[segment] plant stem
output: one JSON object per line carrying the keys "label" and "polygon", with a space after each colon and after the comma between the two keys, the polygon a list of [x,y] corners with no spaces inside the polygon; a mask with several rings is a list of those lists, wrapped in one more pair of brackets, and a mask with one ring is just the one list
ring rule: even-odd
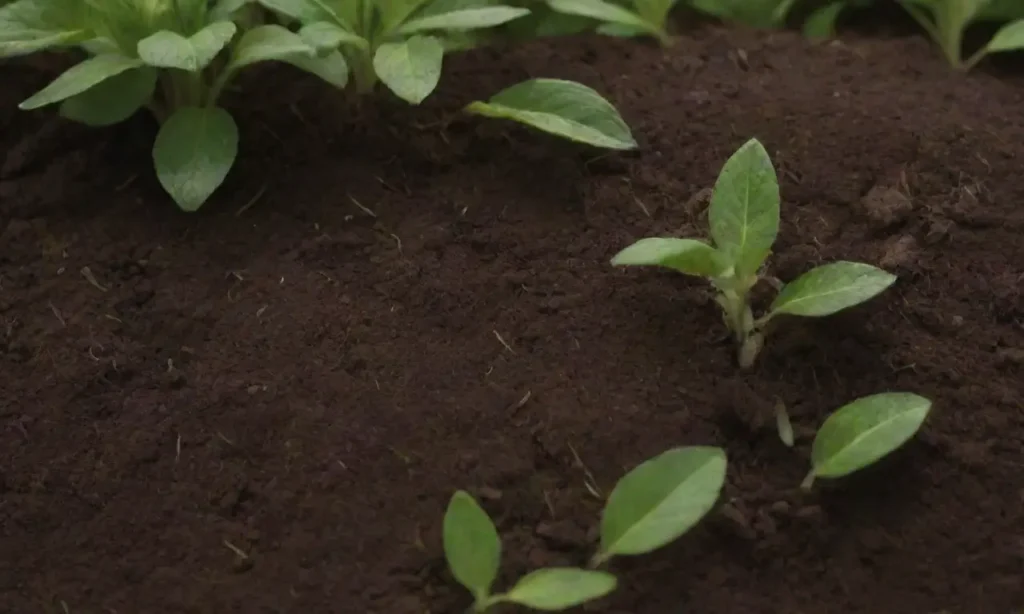
{"label": "plant stem", "polygon": [[372,56],[370,51],[357,51],[353,56],[352,67],[356,93],[360,96],[370,94],[376,86],[377,80],[377,76],[373,65]]}
{"label": "plant stem", "polygon": [[800,485],[800,488],[805,491],[809,491],[811,490],[816,476],[815,471],[811,470]]}

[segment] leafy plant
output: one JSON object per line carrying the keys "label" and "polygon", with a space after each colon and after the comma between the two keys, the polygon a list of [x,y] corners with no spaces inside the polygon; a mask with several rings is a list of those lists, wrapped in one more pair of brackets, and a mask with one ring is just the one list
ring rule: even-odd
{"label": "leafy plant", "polygon": [[[356,94],[369,94],[380,83],[409,104],[419,104],[433,92],[439,83],[445,53],[478,44],[481,31],[510,23],[528,14],[530,9],[503,4],[495,0],[255,0],[263,6],[297,24],[299,37],[325,54],[340,57],[339,71],[352,72]],[[615,149],[631,149],[637,146],[628,128],[614,107],[592,89],[574,82],[552,79],[535,79],[515,85],[501,92],[487,102],[475,101],[464,109],[468,113],[513,120],[562,137],[594,146]]]}
{"label": "leafy plant", "polygon": [[62,116],[92,126],[105,126],[123,121],[143,107],[151,111],[161,125],[152,153],[159,182],[183,210],[196,211],[223,182],[233,164],[238,152],[238,129],[230,114],[217,105],[220,94],[241,69],[259,62],[275,60],[289,63],[337,85],[344,79],[335,56],[317,56],[317,50],[295,34],[278,25],[261,25],[247,29],[255,17],[245,10],[244,0],[18,0],[0,9],[0,58],[23,55],[51,48],[63,49],[79,46],[91,56],[64,72],[45,88],[21,103],[20,108],[28,110],[59,104]]}
{"label": "leafy plant", "polygon": [[725,323],[736,340],[739,366],[746,368],[753,364],[764,343],[766,325],[779,315],[816,317],[829,315],[863,302],[877,295],[894,283],[896,277],[876,267],[856,262],[835,262],[814,268],[780,289],[766,314],[755,319],[749,301],[749,293],[762,278],[760,270],[767,258],[778,233],[780,201],[778,181],[769,156],[759,141],[751,139],[729,158],[716,181],[708,213],[712,244],[700,240],[683,238],[644,238],[618,253],[610,262],[619,266],[663,266],[685,274],[708,278],[717,291],[716,301],[723,309]]}
{"label": "leafy plant", "polygon": [[1008,14],[1008,5],[990,0],[901,0],[901,4],[940,48],[950,65],[959,70],[968,71],[985,57],[992,53],[1024,49],[1024,17],[1018,5],[1015,15],[1021,18],[1006,24],[998,30],[989,42],[967,58],[963,58],[963,36],[969,25],[979,20]]}
{"label": "leafy plant", "polygon": [[803,488],[809,489],[816,478],[835,478],[847,475],[874,463],[903,445],[919,430],[931,410],[931,401],[918,395],[907,393],[883,393],[861,398],[844,406],[829,416],[818,432],[812,445],[812,468],[803,483]]}
{"label": "leafy plant", "polygon": [[609,0],[548,0],[549,6],[559,13],[587,18],[601,23],[596,30],[603,34],[622,37],[651,36],[655,38],[663,45],[670,45],[672,40],[666,29],[667,19],[677,0],[630,0],[622,2],[616,2]]}
{"label": "leafy plant", "polygon": [[[722,449],[708,447],[674,448],[639,465],[620,480],[609,497],[602,518],[600,547],[591,560],[591,568],[597,568],[614,556],[640,555],[655,550],[678,538],[696,524],[714,506],[725,480],[726,458]],[[617,581],[611,574],[593,569],[567,568],[547,568],[534,571],[521,578],[505,593],[495,593],[492,589],[500,568],[501,541],[492,521],[467,492],[458,491],[451,499],[444,518],[443,537],[445,555],[454,578],[474,596],[473,612],[483,612],[498,604],[510,603],[545,611],[559,611],[602,597],[615,589]]]}

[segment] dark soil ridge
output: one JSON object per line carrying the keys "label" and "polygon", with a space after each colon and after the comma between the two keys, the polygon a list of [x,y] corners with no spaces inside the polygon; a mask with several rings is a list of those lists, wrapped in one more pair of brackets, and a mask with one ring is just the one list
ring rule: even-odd
{"label": "dark soil ridge", "polygon": [[[223,190],[199,216],[178,214],[151,177],[147,122],[95,133],[13,107],[48,76],[18,64],[4,65],[0,107],[0,459],[0,612],[120,613],[337,612],[392,614],[461,613],[468,601],[445,573],[439,545],[440,517],[453,490],[468,487],[484,501],[506,540],[506,581],[534,566],[582,562],[589,552],[601,504],[588,494],[574,450],[605,493],[629,467],[674,445],[707,444],[725,446],[731,463],[722,507],[700,529],[656,555],[618,562],[623,587],[590,611],[629,614],[1006,612],[1023,604],[1024,517],[1021,263],[1024,259],[1022,78],[952,74],[925,40],[856,40],[811,48],[796,35],[706,28],[667,52],[629,42],[586,37],[473,53],[450,60],[441,93],[425,108],[369,107],[357,122],[318,84],[275,70],[233,102],[245,131],[244,159]],[[635,237],[702,231],[701,199],[726,157],[751,135],[764,141],[779,168],[784,198],[782,230],[771,272],[786,280],[820,261],[857,258],[899,273],[895,289],[860,309],[820,322],[787,321],[753,372],[737,373],[713,306],[700,283],[663,273],[614,271],[606,260]],[[636,154],[601,155],[502,124],[451,117],[452,109],[530,75],[580,79],[616,101],[642,146]],[[910,390],[935,399],[935,413],[916,441],[876,468],[800,496],[810,435],[827,413],[858,396],[887,390]],[[771,406],[784,400],[798,428],[798,450],[785,450],[771,431]]]}

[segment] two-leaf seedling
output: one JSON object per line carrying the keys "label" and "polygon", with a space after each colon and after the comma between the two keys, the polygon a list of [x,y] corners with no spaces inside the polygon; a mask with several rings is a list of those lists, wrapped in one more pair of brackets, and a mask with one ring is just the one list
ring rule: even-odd
{"label": "two-leaf seedling", "polygon": [[602,516],[599,550],[591,559],[590,569],[563,567],[536,570],[520,578],[508,591],[497,593],[492,591],[500,568],[501,542],[493,522],[468,493],[459,490],[451,499],[443,522],[443,539],[445,555],[453,576],[474,596],[473,612],[483,612],[500,603],[509,603],[545,611],[559,611],[602,597],[616,588],[617,580],[611,574],[595,569],[613,557],[644,554],[666,545],[685,533],[710,511],[719,496],[726,474],[726,455],[721,449],[710,447],[684,447],[670,450],[639,465],[620,480],[609,497]]}
{"label": "two-leaf seedling", "polygon": [[681,238],[644,238],[620,252],[611,260],[613,265],[663,266],[685,274],[708,278],[717,291],[716,300],[723,310],[725,323],[735,338],[739,365],[745,368],[753,364],[764,343],[766,325],[774,318],[781,315],[816,317],[829,315],[863,302],[877,295],[894,283],[895,276],[867,264],[843,261],[822,265],[803,274],[779,291],[766,314],[755,319],[748,298],[751,290],[761,279],[760,270],[768,256],[778,233],[780,201],[778,181],[770,159],[763,146],[755,139],[751,139],[732,155],[723,167],[715,185],[708,213],[712,244],[700,240]]}

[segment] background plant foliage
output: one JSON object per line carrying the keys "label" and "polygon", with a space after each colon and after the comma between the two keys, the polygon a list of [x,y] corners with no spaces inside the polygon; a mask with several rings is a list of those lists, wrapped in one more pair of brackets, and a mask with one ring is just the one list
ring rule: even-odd
{"label": "background plant foliage", "polygon": [[[484,0],[157,0],[17,0],[0,8],[0,57],[14,57],[51,49],[84,51],[88,56],[20,105],[25,111],[58,104],[63,117],[97,127],[121,122],[145,107],[161,124],[152,152],[158,179],[182,210],[197,211],[223,182],[238,156],[239,131],[231,115],[219,105],[221,94],[241,69],[267,61],[283,62],[314,75],[338,89],[346,89],[353,80],[356,94],[370,94],[381,81],[396,95],[416,105],[437,87],[445,53],[480,43],[470,35],[527,15],[529,10]],[[615,108],[591,88],[563,80],[539,79],[515,85],[486,102],[471,103],[467,112],[517,121],[565,138],[599,147],[628,150],[637,144]]]}

